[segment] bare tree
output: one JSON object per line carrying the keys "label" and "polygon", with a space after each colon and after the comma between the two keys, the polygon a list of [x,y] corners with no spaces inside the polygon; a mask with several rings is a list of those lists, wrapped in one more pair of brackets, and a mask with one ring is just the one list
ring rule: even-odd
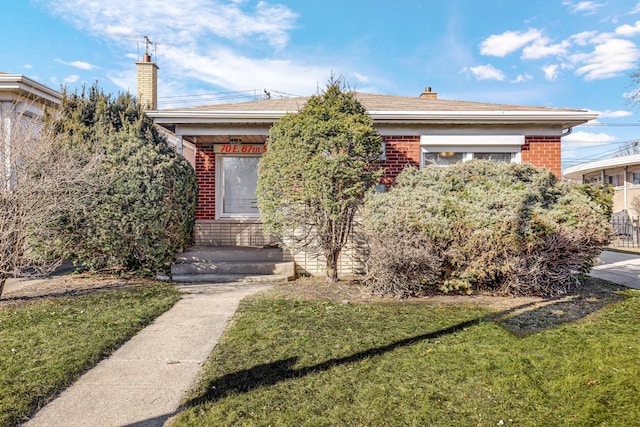
{"label": "bare tree", "polygon": [[620,147],[618,151],[614,154],[614,157],[618,157],[637,154],[640,153],[639,141],[632,141],[632,142],[624,146]]}
{"label": "bare tree", "polygon": [[75,221],[81,221],[81,213],[87,204],[85,199],[93,194],[89,189],[98,185],[95,172],[99,159],[95,153],[91,154],[61,144],[52,131],[51,126],[29,116],[15,104],[10,108],[0,109],[0,298],[7,279],[11,277],[38,276],[47,273],[59,265],[64,255],[60,249],[65,246],[62,241],[64,234],[60,231],[76,226]]}

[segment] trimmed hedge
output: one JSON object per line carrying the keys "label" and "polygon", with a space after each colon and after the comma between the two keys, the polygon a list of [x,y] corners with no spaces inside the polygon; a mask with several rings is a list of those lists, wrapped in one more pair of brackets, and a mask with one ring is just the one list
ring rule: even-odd
{"label": "trimmed hedge", "polygon": [[446,167],[431,166],[419,171],[409,167],[398,177],[396,186],[386,193],[370,195],[365,204],[365,230],[371,249],[368,283],[376,293],[401,297],[418,296],[436,292],[459,292],[488,291],[503,294],[526,295],[550,295],[563,293],[580,283],[595,263],[602,247],[607,244],[611,236],[611,229],[602,206],[592,200],[575,186],[559,181],[551,172],[528,165],[475,160]]}

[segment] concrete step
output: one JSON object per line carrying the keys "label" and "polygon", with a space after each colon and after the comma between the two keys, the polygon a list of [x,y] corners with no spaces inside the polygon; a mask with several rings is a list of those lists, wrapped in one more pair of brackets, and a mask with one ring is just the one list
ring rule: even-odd
{"label": "concrete step", "polygon": [[189,274],[185,275],[173,275],[171,279],[175,282],[186,283],[199,283],[203,282],[216,283],[228,283],[232,282],[247,283],[258,283],[279,284],[288,282],[290,278],[285,275],[254,275],[232,274],[196,274],[194,275]]}
{"label": "concrete step", "polygon": [[256,275],[267,275],[271,274],[282,275],[293,275],[293,262],[273,262],[269,261],[253,262],[237,262],[226,261],[222,262],[202,262],[176,263],[171,266],[171,271],[172,275],[199,274],[233,274]]}
{"label": "concrete step", "polygon": [[225,246],[215,247],[193,246],[186,251],[176,255],[176,263],[211,262],[267,262],[265,261],[279,262],[283,262],[283,252],[281,248],[261,247],[235,247]]}
{"label": "concrete step", "polygon": [[283,262],[283,253],[281,248],[248,247],[192,247],[187,251],[176,255],[176,261],[171,267],[171,280],[178,282],[210,282],[214,283],[237,282],[253,283],[257,282],[264,283],[279,283],[295,279],[295,264],[291,262]]}

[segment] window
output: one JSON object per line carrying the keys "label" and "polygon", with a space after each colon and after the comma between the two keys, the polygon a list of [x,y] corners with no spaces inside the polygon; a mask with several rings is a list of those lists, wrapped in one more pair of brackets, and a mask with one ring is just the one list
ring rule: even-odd
{"label": "window", "polygon": [[640,172],[631,172],[631,183],[634,185],[640,185]]}
{"label": "window", "polygon": [[[456,163],[469,161],[475,159],[489,160],[499,162],[516,162],[518,152],[474,152],[436,151],[432,152],[430,148],[423,148],[422,165],[425,167],[430,165],[445,166],[451,165]],[[473,148],[466,147],[464,148],[472,150]]]}
{"label": "window", "polygon": [[606,175],[605,178],[605,182],[615,187],[620,186],[622,186],[624,183],[623,179],[623,175]]}
{"label": "window", "polygon": [[477,152],[472,154],[474,159],[490,160],[498,162],[508,162],[506,163],[512,162],[512,157],[513,157],[512,153],[501,153],[481,152]]}
{"label": "window", "polygon": [[436,165],[441,166],[445,166],[454,164],[463,161],[463,153],[449,152],[438,152],[434,153],[428,152],[424,152],[423,157],[423,166]]}
{"label": "window", "polygon": [[260,158],[252,156],[216,156],[220,158],[219,169],[219,179],[222,183],[218,187],[217,195],[218,217],[228,217],[257,216],[259,215],[256,196],[258,163]]}
{"label": "window", "polygon": [[476,159],[492,160],[498,162],[519,162],[521,148],[525,139],[523,135],[422,135],[420,141],[422,149],[422,166],[435,165],[444,166]]}

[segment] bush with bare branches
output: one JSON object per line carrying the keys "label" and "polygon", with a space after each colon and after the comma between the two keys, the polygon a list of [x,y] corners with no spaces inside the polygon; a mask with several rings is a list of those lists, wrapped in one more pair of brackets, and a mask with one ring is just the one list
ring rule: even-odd
{"label": "bush with bare branches", "polygon": [[8,277],[45,274],[61,263],[62,229],[72,224],[75,218],[82,217],[90,190],[99,185],[95,175],[100,157],[62,146],[50,127],[21,114],[21,110],[14,106],[0,110],[0,297]]}
{"label": "bush with bare branches", "polygon": [[365,227],[371,250],[369,283],[375,292],[402,297],[422,295],[432,292],[462,292],[485,291],[518,295],[548,295],[562,293],[579,284],[594,264],[601,249],[609,241],[611,230],[602,207],[571,185],[560,181],[548,171],[525,164],[511,164],[486,161],[473,161],[446,167],[429,167],[422,170],[407,169],[398,178],[397,186],[386,193],[371,195],[365,205]]}

